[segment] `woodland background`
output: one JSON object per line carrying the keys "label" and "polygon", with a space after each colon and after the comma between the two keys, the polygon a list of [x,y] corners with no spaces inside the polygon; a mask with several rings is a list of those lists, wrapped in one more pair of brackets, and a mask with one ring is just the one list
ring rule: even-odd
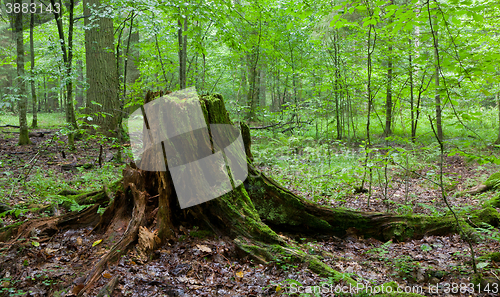
{"label": "woodland background", "polygon": [[[0,97],[1,155],[0,220],[6,226],[31,219],[85,209],[89,205],[65,196],[64,191],[93,191],[120,179],[122,168],[131,160],[127,132],[127,115],[156,95],[194,86],[200,95],[221,93],[232,122],[249,124],[253,143],[253,165],[293,192],[319,205],[406,216],[417,214],[440,217],[450,216],[450,207],[465,221],[472,210],[497,205],[497,197],[500,132],[499,30],[500,4],[496,1],[421,1],[304,1],[239,1],[115,1],[3,1],[0,21]],[[468,238],[431,236],[409,242],[366,240],[359,230],[349,228],[342,239],[309,234],[293,239],[313,249],[328,250],[340,272],[381,283],[394,280],[407,284],[452,282],[468,284],[479,271],[491,286],[498,283],[498,258],[489,255],[498,249],[499,233],[494,225],[475,226],[481,239],[472,244]],[[327,280],[301,273],[300,268],[284,257],[259,268],[243,262],[229,268],[239,286],[257,286],[256,292],[280,295],[289,284],[316,284]],[[61,292],[71,284],[58,281],[54,272],[32,273],[33,282],[21,281],[21,267],[16,275],[0,274],[3,293],[24,295],[28,290]],[[179,231],[176,246],[190,244],[212,247],[200,252],[214,256],[221,243],[190,225],[188,231]],[[98,238],[77,230],[71,243],[90,254]],[[162,256],[148,267],[166,265],[181,269],[179,255],[161,251]],[[20,267],[40,261],[28,253],[18,257]],[[137,279],[130,275],[118,284],[124,294]],[[187,281],[178,280],[184,292],[200,291]],[[34,236],[31,249],[46,245]],[[470,250],[474,245],[479,261],[471,261]],[[135,290],[145,290],[156,285],[149,283]],[[234,296],[238,289],[223,287]],[[61,246],[69,244],[59,237]]]}

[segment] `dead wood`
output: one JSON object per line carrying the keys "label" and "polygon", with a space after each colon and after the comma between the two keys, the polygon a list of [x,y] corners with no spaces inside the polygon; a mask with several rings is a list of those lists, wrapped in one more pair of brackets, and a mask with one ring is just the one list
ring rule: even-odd
{"label": "dead wood", "polygon": [[474,195],[485,192],[491,189],[493,187],[484,184],[480,184],[480,185],[475,186],[466,192],[466,194]]}
{"label": "dead wood", "polygon": [[115,276],[103,287],[97,295],[96,297],[102,297],[109,296],[113,296],[112,293],[114,290],[118,282],[119,278],[118,276]]}

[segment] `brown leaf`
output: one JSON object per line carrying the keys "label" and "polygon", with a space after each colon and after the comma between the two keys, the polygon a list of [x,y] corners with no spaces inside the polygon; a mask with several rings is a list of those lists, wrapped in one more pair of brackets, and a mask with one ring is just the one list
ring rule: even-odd
{"label": "brown leaf", "polygon": [[76,295],[84,288],[84,285],[82,284],[77,284],[79,285],[75,285],[72,290],[72,293]]}
{"label": "brown leaf", "polygon": [[203,245],[198,244],[196,245],[199,250],[203,252],[210,253],[213,251],[208,247],[209,246]]}
{"label": "brown leaf", "polygon": [[109,272],[105,271],[102,273],[102,276],[107,279],[110,279],[112,276]]}

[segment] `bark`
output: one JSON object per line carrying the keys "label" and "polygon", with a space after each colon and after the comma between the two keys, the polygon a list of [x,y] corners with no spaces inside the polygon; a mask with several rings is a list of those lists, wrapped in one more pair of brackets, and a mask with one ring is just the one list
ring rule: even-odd
{"label": "bark", "polygon": [[392,97],[392,87],[393,71],[392,54],[393,48],[390,44],[388,48],[389,52],[389,57],[387,73],[387,77],[386,100],[386,120],[384,134],[386,136],[388,136],[392,134],[391,123],[392,125],[392,110],[393,106]]}
{"label": "bark", "polygon": [[84,106],[84,89],[83,82],[84,78],[83,73],[83,64],[82,60],[77,60],[76,63],[76,70],[78,74],[77,82],[75,86],[75,87],[76,110]]}
{"label": "bark", "polygon": [[433,35],[434,58],[435,68],[435,106],[436,124],[437,136],[440,141],[443,141],[442,116],[441,103],[440,93],[439,95],[440,89],[440,78],[439,80],[440,72],[439,50],[438,31],[438,21],[437,17],[434,17],[435,20],[433,29],[431,26],[431,31]]}
{"label": "bark", "polygon": [[498,131],[498,136],[496,142],[495,140],[495,144],[500,144],[500,93],[497,92],[495,95],[497,105],[498,113],[498,122],[499,126]]}
{"label": "bark", "polygon": [[259,71],[259,92],[258,96],[259,100],[259,106],[262,107],[266,107],[266,72],[265,68],[261,68]]}
{"label": "bark", "polygon": [[[73,130],[78,129],[74,112],[73,97],[72,63],[73,57],[73,38],[74,0],[69,0],[69,17],[68,40],[68,44],[66,45],[62,22],[60,14],[54,11],[54,16],[56,21],[59,39],[61,46],[62,55],[66,72],[65,82],[66,90],[65,99],[66,97],[66,120]],[[68,144],[71,150],[75,150],[74,143],[74,132],[70,132],[68,135]],[[51,0],[52,7],[55,7],[55,0]]]}
{"label": "bark", "polygon": [[257,47],[253,45],[251,52],[247,55],[248,73],[248,91],[246,101],[247,101],[248,111],[245,118],[249,121],[254,121],[255,119],[256,111],[258,103],[258,94],[259,90],[258,85],[258,70],[257,65],[259,57],[259,52]]}
{"label": "bark", "polygon": [[411,138],[412,142],[415,142],[416,138],[416,124],[415,120],[414,99],[414,93],[413,68],[412,59],[413,47],[413,43],[411,38],[409,38],[409,53],[408,57],[409,69],[409,73],[410,95],[410,103],[411,125]]}
{"label": "bark", "polygon": [[245,69],[245,64],[244,60],[245,60],[242,56],[239,60],[239,65],[238,69],[239,73],[239,83],[238,90],[236,95],[238,104],[245,104],[243,100],[246,100],[247,94],[247,83],[248,85],[247,79],[247,75]]}
{"label": "bark", "polygon": [[[31,77],[30,81],[31,85],[32,105],[32,115],[33,115],[31,127],[33,128],[37,128],[37,117],[38,105],[36,93],[35,82],[35,76],[34,72],[35,68],[35,57],[33,37],[34,22],[34,18],[35,14],[31,14],[30,17],[30,47],[31,69]],[[31,0],[30,5],[34,5],[34,0]]]}
{"label": "bark", "polygon": [[[386,116],[386,120],[384,132],[384,136],[388,136],[392,134],[391,124],[393,120],[392,117],[392,109],[393,105],[392,96],[392,91],[393,69],[393,47],[392,42],[393,41],[389,40],[388,53],[388,61],[387,74],[386,97],[385,109]],[[393,22],[393,16],[389,20],[389,25]],[[389,4],[393,4],[393,1],[391,0]]]}
{"label": "bark", "polygon": [[[93,22],[88,18],[84,18],[84,25],[89,28],[85,32],[86,70],[87,82],[89,86],[86,99],[86,112],[92,119],[89,124],[98,124],[103,133],[112,134],[117,130],[118,122],[119,103],[117,99],[118,89],[118,78],[116,72],[116,59],[114,50],[113,19],[106,17],[100,17],[95,14]],[[89,7],[101,5],[99,0],[84,0],[84,15],[89,15],[93,14]]]}
{"label": "bark", "polygon": [[179,13],[178,28],[178,42],[179,50],[178,48],[179,64],[179,83],[180,89],[185,89],[187,85],[187,72],[186,74],[187,66],[187,35],[184,34],[188,29],[187,16],[181,19],[182,13]]}
{"label": "bark", "polygon": [[57,90],[58,86],[58,83],[53,79],[49,77],[48,80],[48,87],[49,89],[47,93],[48,93],[48,98],[49,112],[52,111],[58,111],[59,107],[59,102]]}
{"label": "bark", "polygon": [[[28,128],[26,115],[27,111],[27,103],[26,88],[24,80],[25,76],[24,67],[24,53],[23,30],[23,14],[21,11],[15,15],[15,29],[17,57],[16,59],[17,69],[17,84],[19,88],[19,95],[20,97],[18,102],[19,114],[19,123],[20,129],[18,145],[24,145],[31,144],[28,133]],[[21,5],[23,1],[17,0],[14,3]]]}
{"label": "bark", "polygon": [[336,127],[337,135],[336,139],[338,140],[342,139],[342,128],[340,120],[340,101],[339,103],[340,97],[340,92],[339,88],[340,84],[339,79],[340,81],[340,65],[338,32],[334,32],[334,38],[333,43],[334,51],[334,55],[333,59],[335,70],[334,80],[335,104],[336,112],[335,110],[336,122]]}
{"label": "bark", "polygon": [[[308,268],[322,276],[340,279],[341,275],[316,257],[303,252],[295,243],[286,243],[275,231],[343,236],[348,233],[385,240],[403,240],[430,235],[440,235],[458,231],[453,216],[436,217],[419,215],[402,216],[380,213],[367,213],[319,206],[288,191],[253,167],[251,163],[249,128],[243,124],[242,135],[247,157],[248,178],[232,191],[210,201],[184,209],[180,208],[170,172],[164,171],[157,172],[139,170],[134,163],[124,169],[122,181],[112,188],[115,193],[112,202],[101,217],[97,212],[99,203],[78,213],[70,213],[57,217],[37,219],[1,230],[0,240],[9,240],[9,247],[14,247],[24,238],[29,239],[32,230],[36,228],[41,241],[61,230],[86,226],[94,226],[93,231],[102,235],[104,245],[111,248],[89,272],[79,297],[93,287],[104,269],[117,261],[119,257],[138,242],[138,250],[142,250],[140,234],[151,230],[153,241],[149,249],[157,248],[178,232],[181,221],[211,229],[216,234],[229,236],[240,249],[246,252],[257,261],[263,263],[283,257],[308,264]],[[231,124],[221,95],[199,97],[206,122],[212,124]],[[467,220],[461,220],[462,226],[479,225],[482,221],[498,227],[500,215],[494,208],[485,208],[469,215]],[[80,194],[78,199],[107,203],[108,191],[104,190],[88,194]],[[202,140],[192,136],[183,143],[186,147],[210,145],[208,139]],[[347,283],[357,285],[353,279],[346,278]],[[154,158],[153,154],[144,154],[143,158]],[[110,238],[120,239],[113,245]],[[189,187],[198,187],[194,181]]]}

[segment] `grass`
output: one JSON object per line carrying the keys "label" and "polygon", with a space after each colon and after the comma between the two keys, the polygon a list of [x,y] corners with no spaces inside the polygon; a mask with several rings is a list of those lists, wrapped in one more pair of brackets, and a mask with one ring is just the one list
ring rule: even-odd
{"label": "grass", "polygon": [[[56,128],[61,127],[61,123],[65,123],[66,119],[65,118],[65,114],[62,112],[58,113],[38,113],[37,115],[38,129],[43,129]],[[0,125],[19,125],[19,117],[17,114],[5,113],[0,115]],[[31,113],[27,113],[27,121],[29,128],[31,125],[33,117]]]}

